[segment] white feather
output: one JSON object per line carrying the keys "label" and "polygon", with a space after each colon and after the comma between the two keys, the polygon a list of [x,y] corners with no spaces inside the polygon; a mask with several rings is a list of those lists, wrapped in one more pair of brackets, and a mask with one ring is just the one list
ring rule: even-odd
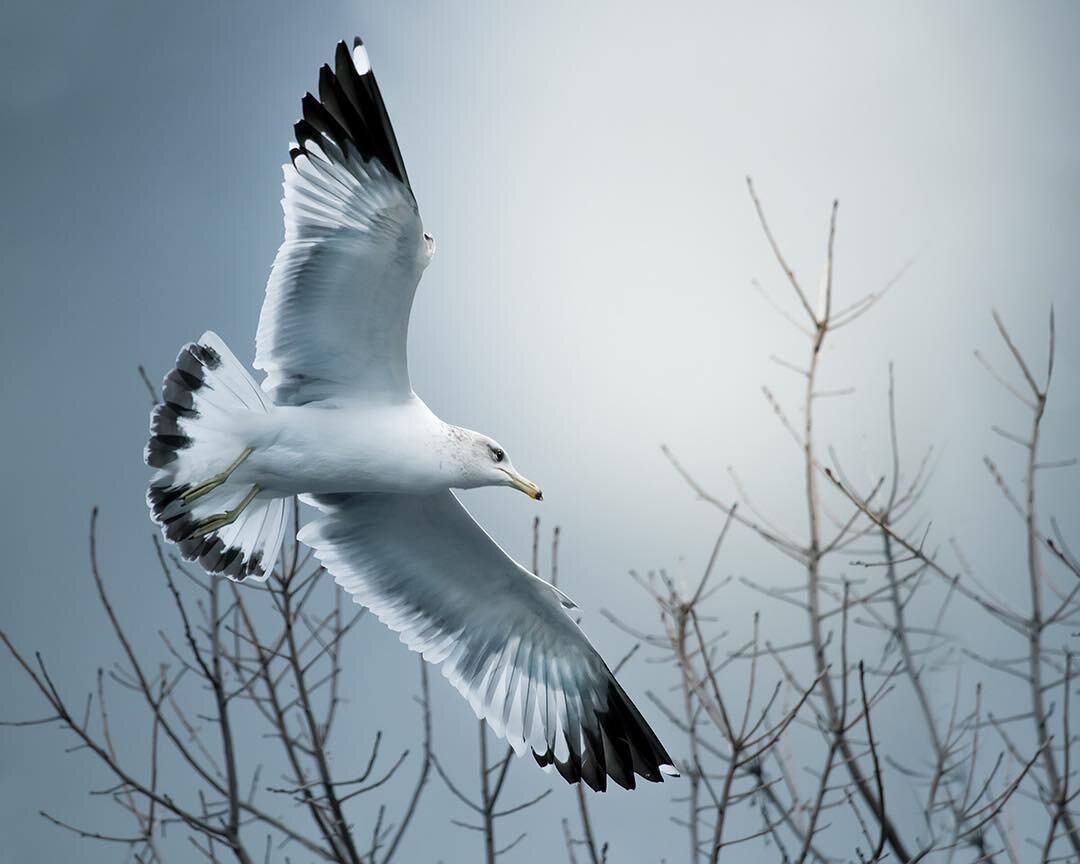
{"label": "white feather", "polygon": [[303,404],[345,394],[363,394],[367,401],[396,401],[411,393],[406,354],[408,321],[417,284],[430,255],[413,194],[378,161],[362,162],[354,151],[344,154],[326,137],[312,143],[284,169],[285,239],[273,264],[257,332],[255,366],[268,374],[261,387],[280,404]]}
{"label": "white feather", "polygon": [[596,711],[608,711],[614,683],[611,673],[563,606],[563,595],[510,559],[473,520],[449,491],[431,495],[351,495],[313,501],[325,514],[302,530],[299,537],[357,603],[367,606],[413,650],[442,665],[443,675],[464,695],[475,713],[520,754],[529,746],[540,755],[552,752],[560,763],[571,759],[570,745],[590,759],[588,742],[605,734]]}

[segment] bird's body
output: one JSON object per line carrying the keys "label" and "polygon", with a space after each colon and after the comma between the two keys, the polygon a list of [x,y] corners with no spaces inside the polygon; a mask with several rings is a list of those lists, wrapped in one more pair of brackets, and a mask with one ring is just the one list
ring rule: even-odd
{"label": "bird's body", "polygon": [[146,462],[157,469],[146,494],[153,518],[186,558],[236,580],[269,578],[290,525],[291,500],[298,496],[322,512],[297,534],[340,585],[443,673],[486,721],[520,753],[530,749],[541,766],[556,768],[567,780],[605,789],[608,777],[632,789],[636,774],[656,782],[675,771],[669,755],[565,608],[573,605],[562,593],[515,562],[474,522],[450,490],[505,485],[541,499],[539,487],[518,473],[502,447],[485,435],[441,421],[411,389],[406,354],[409,315],[418,283],[434,252],[434,241],[426,232],[363,44],[357,39],[352,50],[339,43],[334,66],[320,69],[319,96],[306,95],[285,175],[285,238],[274,261],[258,326],[254,366],[267,374],[260,386],[220,338],[210,331],[181,350],[152,415]]}
{"label": "bird's body", "polygon": [[237,423],[235,453],[250,445],[254,451],[234,472],[235,481],[260,486],[261,494],[273,497],[326,493],[365,492],[427,494],[450,488],[463,488],[466,477],[458,451],[452,446],[464,432],[440,420],[419,397],[413,396],[399,402],[385,403],[343,402],[333,407],[318,404],[299,406],[275,406],[266,414],[247,414]]}

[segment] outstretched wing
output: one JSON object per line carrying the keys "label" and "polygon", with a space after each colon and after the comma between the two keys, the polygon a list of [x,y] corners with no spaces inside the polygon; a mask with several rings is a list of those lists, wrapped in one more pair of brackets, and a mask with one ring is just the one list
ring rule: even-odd
{"label": "outstretched wing", "polygon": [[358,38],[351,52],[343,41],[337,45],[334,70],[325,64],[320,71],[318,99],[309,92],[302,101],[303,118],[295,124],[296,145],[290,150],[291,164],[284,166],[285,237],[273,265],[258,326],[255,366],[268,374],[262,385],[278,404],[302,404],[343,395],[384,401],[402,398],[411,392],[406,353],[408,322],[416,286],[431,254],[398,146],[363,44]]}
{"label": "outstretched wing", "polygon": [[562,608],[563,595],[510,559],[469,515],[451,492],[427,496],[362,494],[321,496],[312,500],[325,514],[300,532],[301,539],[356,602],[368,607],[412,649],[437,665],[483,719],[520,754],[529,746],[541,766],[554,765],[568,782],[583,780],[594,789],[605,790],[608,776],[627,789],[635,786],[635,773],[653,782],[675,772],[667,752],[578,626]]}

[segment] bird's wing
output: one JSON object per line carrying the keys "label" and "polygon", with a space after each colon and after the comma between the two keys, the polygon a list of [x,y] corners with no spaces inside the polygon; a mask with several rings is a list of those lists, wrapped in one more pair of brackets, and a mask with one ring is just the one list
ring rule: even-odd
{"label": "bird's wing", "polygon": [[259,321],[255,365],[268,374],[262,385],[278,404],[301,404],[341,396],[394,401],[411,393],[406,356],[408,321],[416,287],[431,252],[390,122],[362,43],[357,39],[351,53],[343,41],[337,45],[334,70],[325,64],[320,71],[318,99],[309,92],[302,101],[303,118],[295,124],[296,145],[290,150],[291,164],[284,165],[285,238],[274,261]]}
{"label": "bird's wing", "polygon": [[570,783],[584,779],[593,789],[605,790],[608,776],[627,789],[635,787],[634,773],[654,782],[675,773],[670,756],[565,608],[566,597],[508,557],[471,517],[450,491],[428,496],[372,494],[325,495],[312,499],[324,514],[301,531],[300,538],[356,602],[368,607],[412,649],[442,667],[443,674],[468,700],[476,712],[520,754],[530,747],[541,766],[554,765]]}

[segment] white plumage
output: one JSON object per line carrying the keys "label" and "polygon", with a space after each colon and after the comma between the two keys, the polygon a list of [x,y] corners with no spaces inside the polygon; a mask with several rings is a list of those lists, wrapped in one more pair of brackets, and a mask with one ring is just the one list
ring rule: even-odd
{"label": "white plumage", "polygon": [[411,389],[406,354],[408,323],[415,290],[435,247],[423,225],[365,47],[357,39],[352,50],[339,43],[334,67],[320,70],[319,96],[306,95],[284,183],[285,237],[272,267],[258,328],[254,366],[267,374],[261,388],[213,332],[182,350],[163,387],[163,403],[154,410],[146,460],[157,469],[147,496],[154,518],[185,556],[234,579],[265,579],[271,571],[286,529],[291,498],[300,494],[323,512],[298,534],[341,586],[444,674],[486,721],[521,754],[530,748],[541,766],[555,766],[567,780],[605,789],[608,776],[630,788],[636,774],[656,782],[674,771],[671,758],[567,611],[568,598],[509,558],[471,518],[450,489],[508,485],[539,499],[540,489],[517,472],[502,447],[489,437],[442,422]]}

